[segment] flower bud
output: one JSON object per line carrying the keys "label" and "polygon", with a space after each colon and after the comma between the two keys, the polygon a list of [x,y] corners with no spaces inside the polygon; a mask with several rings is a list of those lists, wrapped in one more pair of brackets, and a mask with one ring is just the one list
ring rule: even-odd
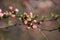
{"label": "flower bud", "polygon": [[27,24],[28,23],[27,20],[24,20],[24,24]]}
{"label": "flower bud", "polygon": [[0,13],[0,17],[3,17],[4,14],[2,13]]}
{"label": "flower bud", "polygon": [[2,12],[2,9],[0,9],[0,12]]}
{"label": "flower bud", "polygon": [[8,9],[13,10],[13,7],[11,6],[8,7],[10,8]]}
{"label": "flower bud", "polygon": [[19,12],[19,9],[16,8],[15,11],[18,12]]}
{"label": "flower bud", "polygon": [[33,29],[37,29],[37,25],[33,25],[33,27],[32,25]]}
{"label": "flower bud", "polygon": [[11,17],[14,18],[17,16],[13,14],[12,13]]}

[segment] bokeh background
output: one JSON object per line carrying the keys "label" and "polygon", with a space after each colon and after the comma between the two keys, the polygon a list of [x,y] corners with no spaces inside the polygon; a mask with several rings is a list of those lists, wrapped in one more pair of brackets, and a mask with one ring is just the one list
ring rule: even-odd
{"label": "bokeh background", "polygon": [[[18,8],[20,10],[19,13],[20,14],[24,12],[24,11],[31,12],[35,14],[39,14],[37,15],[40,17],[43,15],[48,17],[45,19],[49,19],[50,17],[51,12],[55,12],[53,13],[60,15],[60,0],[0,0],[0,8],[5,9],[3,10],[7,10],[8,6],[11,5],[15,8]],[[18,25],[16,26],[11,26],[11,27],[7,29],[3,29],[4,31],[2,32],[0,32],[0,40],[60,40],[60,32],[58,30],[50,32],[46,31],[32,30],[33,29],[27,30],[26,31],[25,25]],[[57,28],[57,26],[56,26],[59,21],[60,23],[60,19],[58,19],[58,22],[54,21],[52,21],[44,22],[43,26],[42,27],[44,26],[45,29],[50,29]],[[7,26],[5,22],[6,20],[7,22],[7,19],[5,20],[0,21],[0,27],[4,27]],[[16,23],[17,21],[18,20],[12,19],[11,18],[12,23]],[[43,1],[47,2],[48,5],[46,5],[46,3],[41,4],[43,3],[41,2],[45,2]],[[9,30],[7,31],[4,30]],[[40,18],[38,18],[38,19],[39,19]]]}

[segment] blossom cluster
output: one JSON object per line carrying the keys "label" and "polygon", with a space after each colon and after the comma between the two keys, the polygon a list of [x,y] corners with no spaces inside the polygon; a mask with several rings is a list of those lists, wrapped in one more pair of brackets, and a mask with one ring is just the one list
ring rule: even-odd
{"label": "blossom cluster", "polygon": [[[11,5],[10,7],[9,5],[8,10],[3,12],[2,8],[1,10],[0,8],[0,19],[12,17],[10,18],[16,18],[20,20],[20,22],[21,20],[23,24],[29,27],[26,28],[28,29],[32,28],[33,29],[37,29],[39,27],[35,24],[42,25],[45,20],[46,17],[44,16],[41,17],[43,18],[40,18],[39,22],[37,18],[39,16],[37,15],[36,15],[31,12],[27,13],[28,12],[25,12],[22,14],[18,16],[17,15],[19,11],[19,9],[15,8],[14,9]],[[48,21],[57,20],[60,16],[60,15],[51,14],[51,19],[46,20]],[[11,24],[9,20],[9,26]]]}
{"label": "blossom cluster", "polygon": [[9,6],[7,11],[2,12],[4,11],[1,9],[0,10],[0,19],[11,17],[14,18],[16,17],[17,12],[19,12],[19,9],[15,8],[15,9],[11,6]]}
{"label": "blossom cluster", "polygon": [[38,21],[37,18],[38,16],[33,14],[32,12],[28,13],[24,12],[24,13],[20,15],[19,20],[22,21],[23,24],[28,26],[27,29],[33,28],[31,29],[37,29],[38,28],[36,24],[42,24],[43,22],[42,21]]}

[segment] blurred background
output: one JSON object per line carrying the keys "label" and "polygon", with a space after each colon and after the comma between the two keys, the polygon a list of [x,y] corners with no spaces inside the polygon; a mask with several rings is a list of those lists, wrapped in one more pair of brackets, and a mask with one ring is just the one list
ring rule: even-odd
{"label": "blurred background", "polygon": [[[15,8],[18,8],[19,10],[19,14],[22,14],[25,10],[27,12],[31,12],[35,14],[38,14],[39,18],[37,19],[41,18],[42,14],[43,16],[47,16],[46,20],[47,19],[51,18],[50,17],[51,12],[53,12],[55,14],[60,15],[60,0],[0,0],[0,8],[4,10],[7,10],[8,6],[11,5]],[[0,40],[60,40],[60,32],[58,30],[50,32],[46,31],[42,31],[34,30],[30,29],[32,30],[26,30],[25,25],[16,25],[18,26],[13,26],[7,29],[3,29],[4,31],[1,32],[0,33]],[[44,22],[43,26],[42,27],[44,26],[45,29],[50,29],[57,28],[57,24],[59,21],[60,24],[60,18],[59,20],[58,18],[58,22],[57,21],[52,21]],[[7,26],[5,22],[6,20],[7,22],[7,19],[5,20],[0,21],[0,27],[4,27]],[[13,19],[11,19],[11,20],[13,24],[17,22],[17,20]],[[9,31],[6,31],[4,30],[8,30]]]}

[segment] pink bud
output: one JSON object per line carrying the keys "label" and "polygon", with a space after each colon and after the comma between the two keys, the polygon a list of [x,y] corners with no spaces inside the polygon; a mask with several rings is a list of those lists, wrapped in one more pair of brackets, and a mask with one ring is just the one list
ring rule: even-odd
{"label": "pink bud", "polygon": [[31,27],[27,27],[28,31]]}
{"label": "pink bud", "polygon": [[0,9],[0,12],[2,12],[2,9]]}
{"label": "pink bud", "polygon": [[40,22],[40,24],[43,24],[43,22]]}
{"label": "pink bud", "polygon": [[7,16],[8,16],[8,13],[4,12],[4,15]]}
{"label": "pink bud", "polygon": [[32,21],[36,23],[37,21],[38,20],[34,20]]}
{"label": "pink bud", "polygon": [[18,12],[19,12],[19,9],[16,8],[15,11]]}
{"label": "pink bud", "polygon": [[33,29],[37,29],[37,25],[33,25],[33,27],[32,25]]}
{"label": "pink bud", "polygon": [[8,9],[13,10],[13,7],[11,6],[8,7],[10,8]]}
{"label": "pink bud", "polygon": [[30,23],[30,25],[33,25],[33,23]]}
{"label": "pink bud", "polygon": [[34,13],[30,12],[30,16],[34,15],[32,14]]}
{"label": "pink bud", "polygon": [[26,13],[26,17],[29,17],[28,13],[27,15]]}
{"label": "pink bud", "polygon": [[11,17],[14,18],[17,16],[13,14],[12,13]]}
{"label": "pink bud", "polygon": [[24,24],[27,24],[27,22],[28,21],[24,20]]}
{"label": "pink bud", "polygon": [[4,14],[2,13],[0,13],[0,17],[3,17]]}

